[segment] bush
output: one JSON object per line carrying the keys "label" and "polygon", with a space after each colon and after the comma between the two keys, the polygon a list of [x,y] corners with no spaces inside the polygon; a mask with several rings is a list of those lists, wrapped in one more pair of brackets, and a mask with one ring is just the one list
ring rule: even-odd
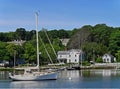
{"label": "bush", "polygon": [[96,62],[99,63],[103,63],[103,62],[102,58],[98,57],[100,58],[97,58]]}
{"label": "bush", "polygon": [[84,61],[82,64],[85,66],[90,66],[90,63],[88,61]]}

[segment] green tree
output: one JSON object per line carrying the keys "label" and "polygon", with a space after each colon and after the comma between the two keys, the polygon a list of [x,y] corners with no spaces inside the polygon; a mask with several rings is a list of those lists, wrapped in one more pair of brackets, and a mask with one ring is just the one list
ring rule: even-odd
{"label": "green tree", "polygon": [[96,62],[99,63],[103,63],[102,58],[100,57],[98,58],[97,58]]}
{"label": "green tree", "polygon": [[[10,57],[11,59],[9,60],[14,62],[15,61],[15,62],[23,58],[23,47],[19,45],[12,44],[8,44],[6,47],[6,51],[7,50]],[[14,58],[15,60],[13,60]]]}
{"label": "green tree", "polygon": [[84,26],[80,29],[71,37],[69,42],[67,46],[68,49],[74,48],[77,49],[81,48],[82,44],[87,43],[85,42],[90,42],[91,40],[91,38],[90,38],[92,26],[87,25],[85,26]]}
{"label": "green tree", "polygon": [[16,36],[17,38],[15,39],[20,40],[25,40],[26,36],[26,30],[23,28],[17,28],[15,34],[16,32]]}
{"label": "green tree", "polygon": [[52,31],[48,31],[48,33],[49,37],[54,39],[57,38],[58,38],[58,30],[50,30]]}
{"label": "green tree", "polygon": [[119,50],[120,50],[120,29],[118,28],[114,30],[111,34],[109,39],[110,41],[109,45],[109,49],[113,55],[114,54]]}
{"label": "green tree", "polygon": [[24,39],[28,40],[26,41],[33,40],[36,34],[36,31],[34,30],[30,30],[32,31],[26,31],[26,38]]}
{"label": "green tree", "polygon": [[58,30],[58,37],[61,39],[65,38],[69,38],[69,36],[68,32],[63,29],[59,29],[61,30]]}
{"label": "green tree", "polygon": [[10,57],[8,53],[8,50],[6,49],[7,43],[3,42],[0,42],[0,59],[1,61],[5,60],[9,61]]}
{"label": "green tree", "polygon": [[26,63],[36,63],[36,59],[37,61],[36,56],[36,45],[35,47],[34,42],[30,41],[32,42],[29,41],[25,43],[24,48],[24,56]]}
{"label": "green tree", "polygon": [[109,44],[109,40],[111,32],[113,29],[114,28],[109,27],[105,24],[98,24],[94,26],[92,30],[92,40],[93,42],[102,43],[104,45],[108,46]]}
{"label": "green tree", "polygon": [[96,42],[90,42],[92,43],[88,42],[90,43],[86,43],[82,45],[82,48],[85,53],[87,57],[87,60],[90,61],[96,61],[97,58],[102,56],[104,54],[108,52],[108,48],[102,44],[94,43]]}
{"label": "green tree", "polygon": [[115,55],[117,58],[117,62],[120,62],[120,51],[119,49]]}
{"label": "green tree", "polygon": [[7,49],[11,57],[12,55],[14,57],[15,54],[16,56],[17,52],[17,46],[13,44],[10,44],[6,46]]}

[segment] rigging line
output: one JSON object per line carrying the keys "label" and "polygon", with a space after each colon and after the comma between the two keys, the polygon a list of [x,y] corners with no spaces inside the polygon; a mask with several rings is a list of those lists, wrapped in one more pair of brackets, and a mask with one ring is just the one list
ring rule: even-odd
{"label": "rigging line", "polygon": [[[44,48],[52,64],[53,64],[52,58],[51,57],[45,46],[45,45],[40,35],[39,36],[39,37]],[[54,67],[55,68],[56,68],[55,64]]]}
{"label": "rigging line", "polygon": [[[53,46],[50,40],[46,31],[47,30],[42,30],[44,31],[47,38],[50,44],[50,46],[51,46],[54,53],[57,59],[57,57],[57,55],[54,48],[53,47]],[[56,59],[58,60],[58,61],[60,64],[60,60]]]}

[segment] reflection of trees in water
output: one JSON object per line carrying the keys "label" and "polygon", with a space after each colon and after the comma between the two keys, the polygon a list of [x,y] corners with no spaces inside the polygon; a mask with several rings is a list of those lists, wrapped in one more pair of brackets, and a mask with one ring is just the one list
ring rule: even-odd
{"label": "reflection of trees in water", "polygon": [[109,70],[105,69],[103,70],[92,70],[91,73],[93,75],[106,77],[104,76],[116,76],[117,75],[117,71],[116,70],[112,70],[108,69]]}
{"label": "reflection of trees in water", "polygon": [[93,77],[97,76],[95,77],[100,76],[104,76],[102,77],[107,76],[115,76],[119,74],[120,74],[120,73],[117,72],[119,71],[107,69],[103,69],[95,70],[97,69],[93,70],[75,70],[67,71],[62,73],[62,76],[71,77]]}
{"label": "reflection of trees in water", "polygon": [[90,77],[91,75],[90,70],[83,70],[82,73],[83,76],[86,77]]}
{"label": "reflection of trees in water", "polygon": [[8,73],[10,72],[8,71],[0,71],[0,80],[8,80],[9,78]]}

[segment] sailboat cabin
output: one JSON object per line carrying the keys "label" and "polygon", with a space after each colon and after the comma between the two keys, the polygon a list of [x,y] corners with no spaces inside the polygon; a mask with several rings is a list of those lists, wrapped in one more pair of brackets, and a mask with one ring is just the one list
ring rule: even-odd
{"label": "sailboat cabin", "polygon": [[72,50],[64,51],[58,51],[57,55],[58,53],[57,59],[61,61],[61,62],[68,63],[78,63],[82,60],[84,59],[84,54],[82,50],[78,49],[70,49]]}

